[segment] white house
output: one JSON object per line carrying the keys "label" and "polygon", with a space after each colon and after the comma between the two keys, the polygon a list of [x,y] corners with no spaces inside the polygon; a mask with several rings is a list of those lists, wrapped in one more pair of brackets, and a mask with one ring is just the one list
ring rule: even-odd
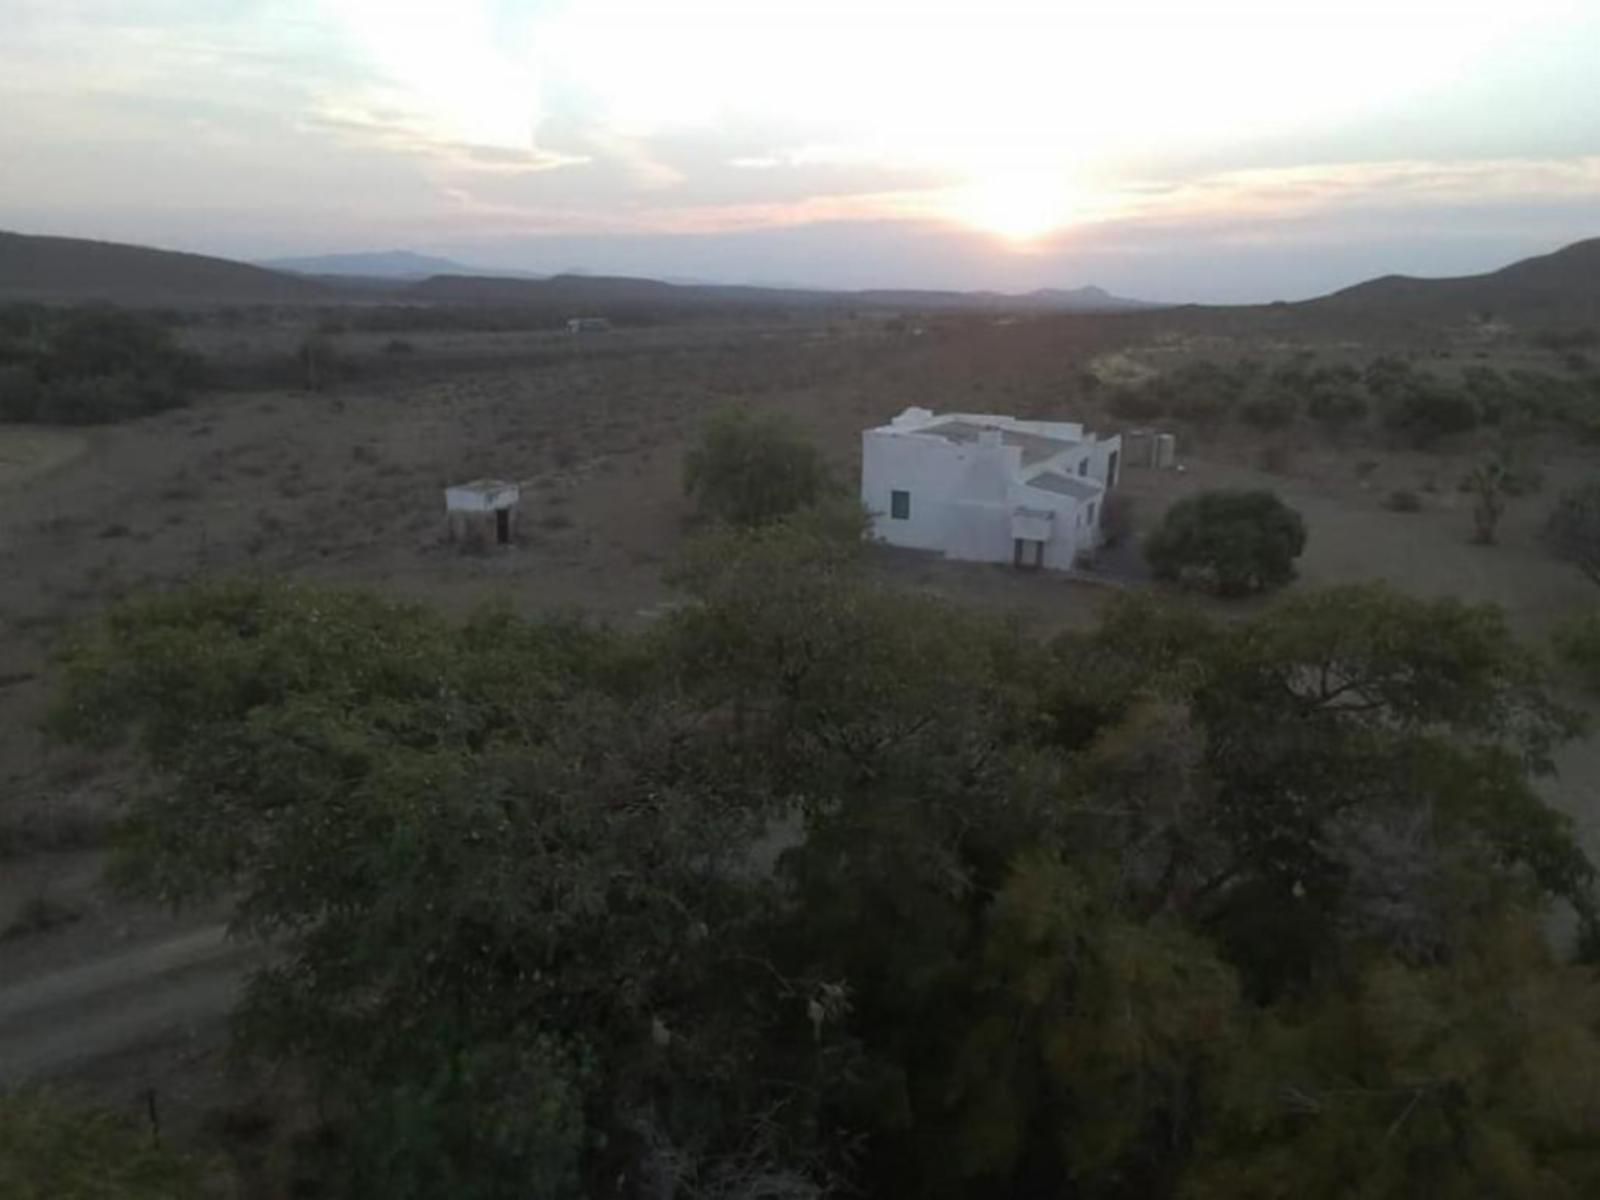
{"label": "white house", "polygon": [[1099,438],[1076,423],[1022,420],[994,414],[936,413],[913,406],[885,425],[862,432],[862,501],[872,518],[871,536],[894,545],[940,551],[949,558],[1070,569],[1080,554],[1099,546],[1105,497],[1119,479],[1121,438]]}

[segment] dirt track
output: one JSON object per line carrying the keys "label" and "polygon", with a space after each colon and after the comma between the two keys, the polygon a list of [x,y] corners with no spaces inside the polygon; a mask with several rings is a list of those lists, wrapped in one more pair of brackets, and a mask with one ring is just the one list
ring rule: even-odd
{"label": "dirt track", "polygon": [[0,987],[0,1089],[91,1067],[96,1061],[165,1042],[188,1039],[198,1030],[218,1027],[237,998],[245,968],[260,951],[227,940],[221,926],[209,926],[73,967]]}

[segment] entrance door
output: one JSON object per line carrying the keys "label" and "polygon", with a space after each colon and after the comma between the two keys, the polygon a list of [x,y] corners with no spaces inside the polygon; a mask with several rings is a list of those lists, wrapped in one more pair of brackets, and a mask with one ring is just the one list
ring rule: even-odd
{"label": "entrance door", "polygon": [[510,532],[511,528],[510,510],[506,508],[495,509],[496,525],[496,540],[499,545],[508,545],[511,540]]}
{"label": "entrance door", "polygon": [[1107,486],[1108,490],[1116,485],[1118,476],[1119,451],[1112,451],[1109,456]]}

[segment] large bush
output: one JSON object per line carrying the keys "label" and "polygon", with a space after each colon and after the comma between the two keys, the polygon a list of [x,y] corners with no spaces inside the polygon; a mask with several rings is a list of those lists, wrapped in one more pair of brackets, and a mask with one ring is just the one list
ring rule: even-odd
{"label": "large bush", "polygon": [[705,429],[701,442],[688,453],[685,466],[685,490],[695,503],[698,517],[742,526],[758,526],[819,503],[837,492],[822,454],[782,416],[753,413],[745,409],[727,409],[715,416]]}
{"label": "large bush", "polygon": [[183,404],[198,379],[198,360],[177,347],[167,326],[152,317],[109,307],[94,307],[35,317],[27,341],[10,343],[11,366],[4,368],[0,386],[0,419],[65,424],[85,424],[123,420]]}
{"label": "large bush", "polygon": [[1450,435],[1466,432],[1476,427],[1481,417],[1471,395],[1432,378],[1414,377],[1407,382],[1391,389],[1385,394],[1383,420],[1389,430],[1417,448],[1427,447]]}
{"label": "large bush", "polygon": [[1207,587],[1231,597],[1280,587],[1294,579],[1294,561],[1303,551],[1307,534],[1301,516],[1269,491],[1220,491],[1206,492],[1174,504],[1159,527],[1148,537],[1144,552],[1157,578]]}

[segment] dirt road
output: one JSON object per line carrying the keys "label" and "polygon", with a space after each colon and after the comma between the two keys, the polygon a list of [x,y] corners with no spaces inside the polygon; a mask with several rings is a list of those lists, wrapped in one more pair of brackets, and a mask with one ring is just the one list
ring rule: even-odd
{"label": "dirt road", "polygon": [[183,1041],[220,1025],[237,998],[246,968],[259,956],[259,949],[227,940],[222,926],[211,926],[140,946],[79,966],[11,983],[0,980],[0,1088],[75,1072],[99,1060],[168,1041]]}

